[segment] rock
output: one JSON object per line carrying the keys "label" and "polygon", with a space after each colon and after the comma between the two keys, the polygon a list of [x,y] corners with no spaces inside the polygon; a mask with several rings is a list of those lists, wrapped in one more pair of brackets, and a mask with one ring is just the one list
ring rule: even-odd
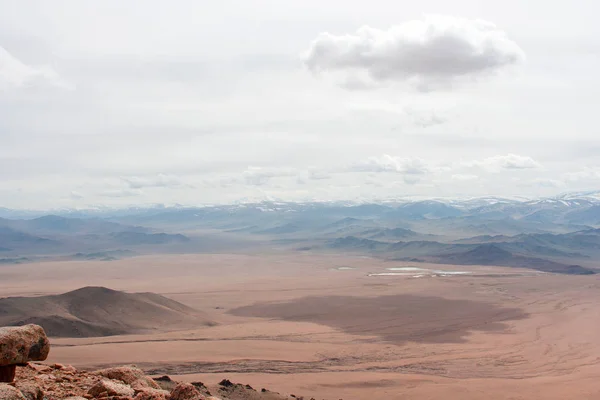
{"label": "rock", "polygon": [[52,368],[46,365],[34,363],[29,363],[28,366],[29,368],[34,370],[37,372],[44,373],[51,372],[52,370]]}
{"label": "rock", "polygon": [[188,383],[178,383],[172,391],[168,399],[169,400],[204,400],[205,398],[194,386]]}
{"label": "rock", "polygon": [[26,400],[26,399],[20,391],[11,385],[5,384],[0,383],[0,399],[5,400]]}
{"label": "rock", "polygon": [[67,365],[62,368],[61,372],[66,373],[73,374],[77,373],[77,369],[70,365]]}
{"label": "rock", "polygon": [[80,396],[70,396],[72,397],[68,397],[62,400],[89,400],[85,398]]}
{"label": "rock", "polygon": [[235,385],[231,382],[231,381],[227,379],[223,379],[223,380],[219,382],[219,385],[225,387],[231,387]]}
{"label": "rock", "polygon": [[170,393],[167,391],[159,389],[154,389],[146,388],[137,393],[135,400],[168,400]]}
{"label": "rock", "polygon": [[133,389],[149,388],[160,389],[160,386],[151,378],[145,375],[143,371],[133,366],[125,366],[121,367],[107,368],[95,372],[99,375],[109,379],[118,380],[130,385]]}
{"label": "rock", "polygon": [[93,397],[98,399],[104,397],[114,396],[127,397],[132,397],[135,392],[131,387],[125,384],[110,380],[101,380],[96,384],[89,389],[88,394]]}
{"label": "rock", "polygon": [[31,361],[44,361],[48,356],[50,348],[48,339],[42,327],[37,325],[30,324],[18,327],[0,327],[0,365],[4,366],[9,365],[25,364]]}
{"label": "rock", "polygon": [[27,400],[43,400],[44,394],[40,387],[34,384],[30,383],[17,383],[16,386],[21,392]]}

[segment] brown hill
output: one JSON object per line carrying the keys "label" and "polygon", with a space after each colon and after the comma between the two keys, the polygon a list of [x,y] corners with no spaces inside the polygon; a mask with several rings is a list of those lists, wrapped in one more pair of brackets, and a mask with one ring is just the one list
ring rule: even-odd
{"label": "brown hill", "polygon": [[126,293],[102,287],[85,287],[77,290],[59,295],[35,297],[12,297],[0,299],[0,326],[29,324],[34,323],[42,326],[49,336],[62,337],[89,337],[139,333],[161,330],[167,330],[215,324],[198,311],[175,301],[154,293]]}

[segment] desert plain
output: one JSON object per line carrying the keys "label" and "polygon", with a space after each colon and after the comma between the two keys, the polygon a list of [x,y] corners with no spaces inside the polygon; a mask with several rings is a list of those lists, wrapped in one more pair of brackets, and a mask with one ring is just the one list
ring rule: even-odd
{"label": "desert plain", "polygon": [[60,261],[1,266],[0,271],[0,297],[59,294],[86,286],[101,286],[126,292],[154,292],[192,307],[215,324],[181,328],[156,322],[156,328],[140,334],[87,338],[51,338],[52,348],[49,361],[88,369],[134,363],[149,373],[214,384],[224,378],[290,395],[319,399],[594,399],[600,397],[600,307],[600,277],[596,275],[559,275],[523,269],[487,266],[460,266],[389,261],[363,256],[280,252],[248,255],[230,254],[148,255],[112,261]]}

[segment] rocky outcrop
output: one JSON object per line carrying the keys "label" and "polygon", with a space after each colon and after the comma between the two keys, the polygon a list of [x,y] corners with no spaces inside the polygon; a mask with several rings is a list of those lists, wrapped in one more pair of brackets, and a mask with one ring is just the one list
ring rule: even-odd
{"label": "rocky outcrop", "polygon": [[93,398],[100,399],[107,397],[112,397],[116,396],[121,397],[132,397],[135,393],[134,389],[129,386],[128,385],[111,380],[102,380],[98,382],[88,390],[87,394]]}
{"label": "rocky outcrop", "polygon": [[19,390],[14,387],[7,384],[0,383],[0,399],[5,400],[27,400],[24,396]]}
{"label": "rocky outcrop", "polygon": [[170,396],[170,400],[205,400],[205,398],[198,390],[194,385],[187,383],[179,383],[172,391]]}
{"label": "rocky outcrop", "polygon": [[160,389],[160,386],[151,378],[145,375],[143,371],[133,366],[123,366],[121,367],[116,367],[104,369],[95,372],[96,374],[113,380],[117,380],[129,385],[134,389],[139,390],[145,388]]}
{"label": "rocky outcrop", "polygon": [[200,382],[184,383],[175,381],[167,376],[154,379],[148,376],[140,369],[135,366],[125,366],[102,369],[94,372],[80,371],[69,365],[55,364],[45,365],[29,361],[47,358],[50,346],[42,328],[34,325],[21,327],[0,328],[0,359],[16,368],[14,383],[0,383],[0,400],[286,400],[287,398],[271,392],[259,393],[249,386],[233,383],[226,379],[218,385],[208,387]]}
{"label": "rocky outcrop", "polygon": [[47,359],[50,349],[50,345],[47,337],[42,327],[35,325],[27,325],[18,327],[0,327],[0,382],[13,382],[16,366],[26,364],[31,361],[42,361]]}

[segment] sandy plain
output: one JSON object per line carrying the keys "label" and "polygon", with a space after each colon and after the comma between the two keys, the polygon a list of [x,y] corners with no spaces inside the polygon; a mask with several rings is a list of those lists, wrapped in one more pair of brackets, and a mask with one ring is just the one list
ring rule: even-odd
{"label": "sandy plain", "polygon": [[[234,255],[230,254],[145,256],[110,262],[54,262],[0,266],[0,297],[56,294],[90,285],[134,292],[153,291],[210,314],[218,326],[171,332],[162,329],[138,335],[78,339],[54,338],[50,361],[88,368],[133,363],[154,374],[168,374],[184,380],[214,383],[224,378],[289,394],[319,399],[599,399],[600,393],[600,277],[544,274],[518,269],[440,265],[419,265],[354,256],[295,254]],[[444,274],[439,271],[470,272],[466,274]]]}

